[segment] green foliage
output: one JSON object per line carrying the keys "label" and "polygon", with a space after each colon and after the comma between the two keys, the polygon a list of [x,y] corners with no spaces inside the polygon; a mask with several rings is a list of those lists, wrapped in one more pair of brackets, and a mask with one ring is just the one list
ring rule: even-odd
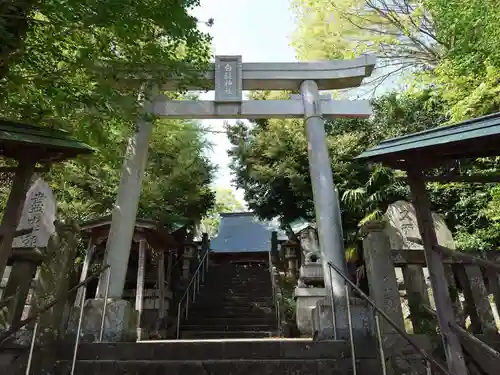
{"label": "green foliage", "polygon": [[497,25],[500,21],[500,9],[496,0],[316,0],[292,0],[293,8],[298,20],[293,43],[300,59],[354,58],[365,52],[379,56],[379,68],[375,81],[381,83],[390,75],[399,74],[403,71],[418,73],[410,75],[410,84],[416,86],[419,91],[424,86],[431,85],[447,103],[451,121],[456,121],[494,112],[500,108],[498,80],[500,76],[500,32]]}
{"label": "green foliage", "polygon": [[297,27],[293,37],[293,43],[299,58],[305,60],[354,58],[366,53],[379,56],[378,66],[385,69],[379,69],[375,82],[382,83],[389,75],[399,72],[433,68],[437,62],[444,43],[434,33],[434,21],[425,7],[423,0],[292,0],[293,8],[297,21]]}
{"label": "green foliage", "polygon": [[430,77],[435,83],[441,94],[451,107],[450,112],[453,120],[461,120],[497,111],[500,107],[498,81],[500,77],[500,32],[497,27],[500,20],[500,9],[496,0],[479,1],[451,0],[428,0],[424,2],[435,20],[435,28],[437,36],[447,44],[448,48],[442,52],[442,56],[437,67]]}
{"label": "green foliage", "polygon": [[[405,174],[380,166],[357,161],[355,157],[367,149],[386,139],[431,128],[438,124],[447,122],[445,102],[429,90],[421,92],[417,95],[393,93],[373,100],[374,115],[368,120],[352,119],[339,119],[326,123],[327,140],[330,153],[333,176],[341,198],[342,219],[347,247],[354,246],[359,225],[368,220],[379,219],[390,203],[400,199],[410,200]],[[228,128],[232,148],[229,153],[232,159],[231,168],[235,173],[237,186],[245,190],[245,198],[250,208],[263,218],[280,217],[285,224],[300,216],[309,219],[314,219],[312,192],[310,183],[306,141],[301,120],[271,120],[256,122],[250,126],[240,123]],[[496,213],[492,208],[494,203],[490,203],[490,211],[486,210],[491,198],[490,185],[475,185],[460,183],[442,184],[434,183],[428,185],[433,210],[443,215],[455,236],[459,247],[466,249],[490,249],[500,245],[500,238],[492,228],[493,218]],[[451,165],[434,172],[443,174],[458,169],[476,171],[495,170],[496,164],[486,159]],[[259,96],[264,97],[270,93]]]}
{"label": "green foliage", "polygon": [[[349,242],[353,242],[360,222],[369,218],[373,218],[383,212],[388,204],[400,198],[406,198],[408,191],[403,181],[397,179],[395,172],[386,168],[370,166],[355,159],[362,151],[386,138],[428,128],[443,120],[443,116],[435,109],[442,105],[430,99],[430,94],[426,93],[418,98],[402,95],[391,94],[374,102],[375,114],[371,120],[351,119],[341,119],[326,122],[326,131],[334,181],[342,198],[342,212],[345,236]],[[231,167],[235,173],[237,186],[245,190],[245,199],[252,210],[265,219],[279,217],[285,224],[301,216],[307,219],[314,218],[314,212],[307,154],[307,144],[301,120],[276,120],[256,121],[251,127],[240,122],[227,128],[232,147],[229,153],[232,160]]]}
{"label": "green foliage", "polygon": [[[294,43],[299,57],[305,59],[351,58],[365,52],[380,56],[378,75],[382,81],[389,74],[400,74],[402,69],[412,73],[407,77],[409,91],[398,96],[396,101],[390,95],[379,98],[374,102],[374,118],[369,121],[371,133],[355,136],[355,141],[368,146],[376,144],[381,140],[447,123],[499,111],[500,49],[500,8],[497,0],[350,0],[346,1],[334,0],[293,0],[294,8],[298,20]],[[486,250],[498,247],[500,243],[496,206],[498,193],[493,185],[475,185],[459,183],[447,184],[428,184],[433,210],[443,214],[453,232],[458,245],[462,249]],[[352,186],[342,191],[342,185],[350,185],[345,182],[337,182],[343,198],[344,216],[363,217],[360,221],[378,217],[384,210],[387,201],[408,196],[407,186],[403,176],[376,166],[360,180],[352,180]],[[499,173],[498,160],[482,159],[471,161],[461,161],[431,172],[440,174],[452,171],[464,174]],[[332,151],[332,167],[334,171],[342,168],[336,160],[335,151]]]}
{"label": "green foliage", "polygon": [[[209,61],[210,38],[197,30],[197,20],[188,14],[188,10],[199,3],[195,0],[184,0],[173,2],[164,0],[130,1],[107,0],[103,1],[50,0],[30,1],[15,1],[16,8],[0,15],[0,39],[13,42],[3,46],[1,53],[12,58],[4,60],[0,83],[0,115],[64,129],[96,149],[95,155],[54,165],[49,173],[42,175],[54,189],[61,218],[81,221],[109,212],[115,199],[125,148],[135,130],[135,123],[139,114],[139,94],[147,94],[152,82],[162,82],[172,75],[184,76],[186,80],[197,79],[190,73],[192,68],[203,69]],[[198,124],[187,121],[157,121],[151,142],[150,159],[146,174],[138,215],[157,219],[166,224],[176,221],[191,223],[200,219],[213,204],[213,194],[208,190],[214,168],[203,154],[208,145]],[[16,36],[4,25],[27,20],[28,28]]]}

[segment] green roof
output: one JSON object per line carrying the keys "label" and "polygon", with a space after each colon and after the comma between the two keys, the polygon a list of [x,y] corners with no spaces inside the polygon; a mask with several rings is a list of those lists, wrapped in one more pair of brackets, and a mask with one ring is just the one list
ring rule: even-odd
{"label": "green roof", "polygon": [[500,112],[447,126],[441,126],[432,129],[387,140],[361,154],[356,158],[379,162],[393,166],[408,162],[431,166],[436,166],[446,161],[467,158],[474,158],[500,155]]}
{"label": "green roof", "polygon": [[16,159],[28,152],[38,155],[38,162],[53,162],[75,157],[80,154],[88,154],[93,152],[93,149],[88,145],[77,140],[69,135],[67,131],[44,127],[13,121],[0,119],[0,155],[3,156]]}

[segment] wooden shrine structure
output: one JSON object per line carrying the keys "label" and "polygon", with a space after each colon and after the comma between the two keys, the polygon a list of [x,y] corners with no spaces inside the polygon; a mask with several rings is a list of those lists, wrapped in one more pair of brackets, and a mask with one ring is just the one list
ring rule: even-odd
{"label": "wooden shrine structure", "polygon": [[7,324],[11,325],[19,322],[22,316],[29,290],[38,265],[43,261],[43,255],[39,249],[29,248],[16,248],[13,252],[12,247],[13,238],[31,231],[17,231],[18,224],[25,201],[26,195],[35,173],[46,171],[51,164],[63,161],[84,154],[91,154],[94,150],[89,146],[76,140],[65,131],[7,120],[0,119],[0,156],[6,160],[0,170],[4,174],[12,174],[12,182],[9,196],[3,214],[0,230],[0,276],[3,278],[6,267],[11,266],[9,277],[1,296],[0,306],[7,309]]}
{"label": "wooden shrine structure", "polygon": [[[132,302],[138,315],[137,324],[137,336],[139,340],[153,336],[160,331],[165,331],[169,314],[172,312],[170,308],[175,301],[175,291],[180,281],[189,279],[193,266],[196,262],[199,254],[208,249],[208,242],[205,236],[203,241],[193,241],[187,231],[185,226],[173,225],[172,229],[168,229],[156,221],[147,219],[136,219],[131,249],[126,276],[125,287],[122,298]],[[84,281],[92,267],[102,266],[111,222],[111,216],[105,216],[82,223],[80,227],[87,244],[87,250],[80,276],[80,281]],[[96,298],[98,279],[87,288],[87,298]],[[75,306],[80,306],[82,289],[75,298]],[[167,333],[162,332],[162,337]]]}
{"label": "wooden shrine structure", "polygon": [[[424,248],[425,262],[429,272],[435,308],[431,313],[436,316],[445,351],[449,373],[455,375],[464,375],[468,373],[463,351],[473,355],[484,371],[489,374],[497,373],[500,366],[500,354],[469,333],[462,327],[457,324],[458,319],[450,287],[455,284],[455,274],[449,269],[449,258],[462,263],[467,262],[488,270],[490,288],[493,292],[496,303],[500,302],[500,264],[497,259],[489,260],[468,254],[450,250],[439,245],[433,223],[430,204],[425,184],[428,181],[464,181],[474,183],[482,183],[495,180],[500,181],[499,176],[462,175],[457,173],[435,176],[433,169],[449,165],[459,160],[496,156],[500,156],[500,112],[449,126],[441,126],[433,129],[388,140],[361,154],[357,159],[381,163],[389,167],[405,171],[411,191],[411,195]],[[402,257],[400,252],[395,259],[395,263],[408,264],[406,257],[419,253],[410,251]],[[474,287],[485,289],[483,280],[477,276]],[[484,319],[486,306],[482,300],[477,307]],[[374,297],[379,306],[387,306],[386,301],[379,301]],[[418,261],[422,265],[424,261],[422,257]]]}

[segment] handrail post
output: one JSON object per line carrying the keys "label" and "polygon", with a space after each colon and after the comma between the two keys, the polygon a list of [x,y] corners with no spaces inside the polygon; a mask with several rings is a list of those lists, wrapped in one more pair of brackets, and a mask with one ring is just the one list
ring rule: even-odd
{"label": "handrail post", "polygon": [[79,317],[77,328],[75,343],[72,361],[71,370],[70,375],[73,375],[75,370],[78,347],[80,339],[80,334],[82,323],[83,317],[84,307],[86,296],[86,285],[83,285],[83,290],[80,308]]}
{"label": "handrail post", "polygon": [[107,306],[109,290],[111,271],[111,267],[108,267],[107,271],[106,286],[104,299],[103,306],[102,317],[99,335],[99,343],[101,343],[102,342],[105,324],[106,313],[107,311]]}
{"label": "handrail post", "polygon": [[48,311],[53,307],[59,303],[67,301],[67,298],[82,287],[86,286],[90,281],[100,276],[109,266],[105,266],[98,271],[93,274],[89,276],[85,279],[58,296],[42,308],[35,314],[29,316],[25,319],[20,322],[16,325],[11,326],[8,330],[0,335],[0,345],[4,342],[15,333],[24,327],[28,324],[37,320],[40,316]]}
{"label": "handrail post", "polygon": [[182,304],[185,299],[185,307],[184,316],[187,321],[188,318],[190,298],[192,303],[196,302],[196,295],[200,292],[200,288],[201,282],[205,280],[204,276],[208,269],[208,256],[210,251],[207,250],[198,265],[190,281],[187,286],[183,296],[179,299],[177,311],[177,340],[180,336],[180,329],[182,309]]}
{"label": "handrail post", "polygon": [[176,334],[176,338],[179,339],[180,335],[180,323],[181,309],[181,305],[179,302],[178,306],[177,317],[177,325],[176,330],[177,330]]}
{"label": "handrail post", "polygon": [[25,375],[29,375],[30,373],[33,356],[34,349],[39,322],[37,321],[34,326],[33,331],[32,338],[30,346],[29,355],[26,368]]}
{"label": "handrail post", "polygon": [[188,317],[189,301],[189,285],[187,290],[188,292],[188,294],[186,299],[185,310],[185,318],[187,321]]}
{"label": "handrail post", "polygon": [[[333,339],[337,340],[336,318],[335,306],[333,288],[332,275],[332,271],[331,267],[328,267],[329,271],[330,289],[330,298],[332,315],[332,319]],[[349,304],[349,301],[346,302]]]}
{"label": "handrail post", "polygon": [[344,283],[345,293],[347,312],[348,325],[349,335],[350,344],[351,348],[352,364],[353,368],[352,373],[354,375],[358,374],[357,373],[356,359],[355,350],[354,339],[353,334],[352,319],[350,301],[350,292],[349,287],[347,283]]}
{"label": "handrail post", "polygon": [[[447,375],[451,375],[448,370],[447,370],[434,359],[430,356],[429,356],[425,350],[420,348],[418,344],[400,327],[390,318],[388,314],[378,307],[374,301],[369,297],[355,284],[346,276],[342,272],[339,268],[335,266],[332,262],[327,262],[328,266],[334,269],[344,280],[346,287],[349,286],[355,290],[361,297],[363,299],[383,317],[401,337],[405,339],[418,353],[442,374]],[[351,305],[348,305],[349,310]],[[350,318],[350,314],[348,313],[348,314]]]}
{"label": "handrail post", "polygon": [[375,326],[376,334],[378,343],[380,360],[381,360],[382,374],[383,375],[387,375],[387,369],[385,359],[385,354],[383,345],[383,341],[381,331],[379,318],[376,310],[374,309],[373,308]]}

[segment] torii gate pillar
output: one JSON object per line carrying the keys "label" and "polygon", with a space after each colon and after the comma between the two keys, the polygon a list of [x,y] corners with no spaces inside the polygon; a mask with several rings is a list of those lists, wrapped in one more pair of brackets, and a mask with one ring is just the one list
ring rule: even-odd
{"label": "torii gate pillar", "polygon": [[[186,89],[199,90],[203,88],[216,90],[216,101],[172,101],[163,95],[157,95],[151,104],[151,114],[166,118],[189,119],[232,119],[285,118],[304,118],[308,143],[309,160],[320,246],[325,269],[325,285],[335,304],[338,331],[348,321],[339,315],[345,315],[345,296],[343,279],[333,272],[330,280],[330,273],[326,264],[330,261],[346,274],[346,269],[338,194],[333,181],[324,128],[324,120],[340,117],[367,117],[372,113],[369,101],[329,100],[320,99],[317,91],[341,89],[359,86],[364,78],[370,76],[375,66],[375,57],[363,56],[357,59],[308,63],[241,63],[241,56],[216,56],[216,62],[205,72],[205,81]],[[109,297],[120,298],[123,292],[131,241],[147,155],[147,140],[150,134],[150,127],[142,125],[145,142],[137,142],[135,161],[124,165],[115,209],[106,250],[106,260],[111,266]],[[242,90],[278,90],[301,91],[301,100],[242,100]],[[176,91],[182,79],[173,78],[159,87],[159,91]],[[98,295],[103,296],[104,292],[100,286]]]}

